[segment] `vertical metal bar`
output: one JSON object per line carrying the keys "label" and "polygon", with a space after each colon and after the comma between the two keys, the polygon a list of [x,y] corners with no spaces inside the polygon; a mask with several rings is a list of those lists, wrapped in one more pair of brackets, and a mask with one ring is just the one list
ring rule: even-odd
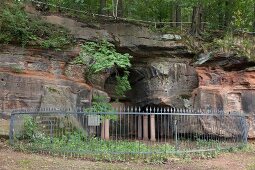
{"label": "vertical metal bar", "polygon": [[53,125],[51,119],[50,122],[50,127],[51,125],[50,134],[50,139],[52,145],[53,142]]}
{"label": "vertical metal bar", "polygon": [[246,120],[247,119],[243,116],[241,119],[243,126],[243,143],[246,144],[247,144],[248,140],[248,128]]}
{"label": "vertical metal bar", "polygon": [[178,132],[177,125],[177,121],[175,118],[174,122],[175,136],[175,148],[177,152],[178,149]]}
{"label": "vertical metal bar", "polygon": [[137,127],[138,129],[138,140],[141,140],[142,138],[142,116],[144,115],[139,114],[138,117]]}
{"label": "vertical metal bar", "polygon": [[143,115],[143,140],[147,141],[148,139],[148,115],[146,112],[146,115]]}
{"label": "vertical metal bar", "polygon": [[14,116],[16,115],[12,114],[11,113],[10,123],[9,138],[11,146],[12,145],[14,145]]}

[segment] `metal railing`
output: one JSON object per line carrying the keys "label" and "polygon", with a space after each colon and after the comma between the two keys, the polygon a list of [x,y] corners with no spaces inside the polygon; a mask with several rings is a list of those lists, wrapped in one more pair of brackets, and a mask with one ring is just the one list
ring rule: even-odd
{"label": "metal railing", "polygon": [[248,128],[245,117],[240,114],[225,114],[219,111],[211,112],[196,111],[181,109],[155,109],[126,108],[110,112],[91,113],[78,110],[74,111],[50,109],[33,110],[28,110],[13,112],[11,116],[10,127],[10,141],[13,146],[38,152],[49,152],[61,155],[71,154],[75,155],[84,156],[91,154],[172,154],[184,152],[198,152],[211,151],[238,147],[244,145],[247,141]]}

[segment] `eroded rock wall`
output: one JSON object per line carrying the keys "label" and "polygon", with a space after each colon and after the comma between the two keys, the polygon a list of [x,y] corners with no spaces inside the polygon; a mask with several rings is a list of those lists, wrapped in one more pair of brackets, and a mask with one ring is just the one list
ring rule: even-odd
{"label": "eroded rock wall", "polygon": [[74,49],[70,51],[63,52],[59,52],[48,50],[32,49],[28,49],[12,46],[2,46],[0,53],[0,108],[3,110],[26,108],[43,108],[48,107],[72,109],[88,105],[91,100],[92,88],[85,83],[78,66],[74,69],[70,69],[69,60],[77,55],[77,51]]}
{"label": "eroded rock wall", "polygon": [[189,99],[193,90],[198,87],[197,73],[194,68],[189,65],[190,60],[186,58],[162,58],[157,57],[145,60],[143,61],[148,63],[144,64],[135,63],[132,68],[131,73],[131,82],[133,90],[129,93],[130,97],[136,103],[142,106],[149,105],[165,105],[180,108],[189,107],[191,103],[190,104]]}
{"label": "eroded rock wall", "polygon": [[250,113],[254,113],[255,107],[255,71],[249,71],[245,70],[237,71],[225,71],[219,68],[215,69],[212,69],[208,67],[199,67],[196,69],[199,77],[199,88],[194,91],[194,105],[196,108],[211,109],[221,109],[227,112],[235,112]]}
{"label": "eroded rock wall", "polygon": [[[227,57],[223,60],[211,60],[212,64],[196,67],[196,72],[198,73],[199,83],[199,87],[193,91],[193,95],[191,99],[193,102],[192,106],[196,109],[202,109],[206,111],[217,110],[222,110],[226,114],[238,114],[245,115],[248,128],[248,138],[255,138],[255,71],[253,67],[248,66],[253,63],[238,62],[239,59],[232,59],[233,63],[235,63],[235,67],[229,62],[225,61],[230,59]],[[217,64],[217,62],[224,63],[224,65]],[[236,70],[229,70],[229,68],[233,68]],[[237,63],[239,63],[240,67],[239,69]]]}

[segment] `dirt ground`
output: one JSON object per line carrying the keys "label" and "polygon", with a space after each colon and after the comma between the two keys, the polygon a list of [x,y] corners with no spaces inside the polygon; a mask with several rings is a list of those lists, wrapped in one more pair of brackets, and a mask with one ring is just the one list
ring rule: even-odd
{"label": "dirt ground", "polygon": [[117,169],[115,170],[124,169],[147,169],[145,170],[154,169],[161,170],[165,169],[178,170],[240,170],[244,169],[251,170],[255,170],[255,147],[252,147],[249,151],[245,151],[233,153],[227,153],[219,155],[217,158],[205,159],[191,159],[187,160],[181,159],[169,159],[168,163],[162,164],[130,163],[129,162],[121,163],[99,162],[85,160],[71,159],[62,158],[42,155],[36,154],[30,154],[26,153],[16,152],[12,150],[7,146],[5,142],[0,142],[0,170],[28,170],[32,169],[39,170],[67,170],[71,169],[75,170],[84,169]]}

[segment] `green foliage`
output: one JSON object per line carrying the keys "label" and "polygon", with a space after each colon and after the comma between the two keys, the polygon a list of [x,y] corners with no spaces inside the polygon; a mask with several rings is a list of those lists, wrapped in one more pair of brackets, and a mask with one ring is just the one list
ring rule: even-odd
{"label": "green foliage", "polygon": [[92,106],[89,108],[85,109],[86,112],[96,113],[105,112],[112,112],[114,111],[111,104],[107,102],[107,100],[105,96],[93,96],[92,102]]}
{"label": "green foliage", "polygon": [[30,116],[26,116],[24,119],[24,124],[22,136],[20,138],[24,139],[31,140],[31,141],[35,139],[37,131],[38,131],[38,127],[37,123],[36,123],[34,118]]}
{"label": "green foliage", "polygon": [[23,68],[21,66],[14,64],[16,65],[11,65],[10,68],[13,73],[22,73],[23,72]]}
{"label": "green foliage", "polygon": [[131,88],[128,78],[129,74],[129,72],[125,71],[124,75],[122,77],[120,76],[116,76],[117,84],[115,88],[115,89],[117,96],[125,96],[125,92],[132,89]]}
{"label": "green foliage", "polygon": [[[125,153],[141,152],[154,152],[156,153],[152,155],[147,157],[144,161],[152,163],[161,163],[165,162],[170,154],[158,154],[155,152],[165,152],[166,151],[170,153],[175,151],[174,147],[169,144],[158,144],[148,145],[145,143],[138,141],[107,141],[96,138],[89,137],[89,138],[78,132],[74,132],[68,136],[63,136],[60,138],[56,137],[50,138],[51,137],[46,137],[42,139],[35,140],[29,143],[24,142],[20,143],[16,143],[17,149],[27,150],[36,152],[41,150],[48,151],[55,154],[60,154],[74,152],[74,150],[77,155],[78,153],[84,157],[89,157],[95,159],[95,160],[114,161],[137,160],[136,159],[140,158],[144,159],[145,157],[142,155],[136,154],[132,154],[128,155]],[[126,154],[119,154],[115,155],[110,153],[124,153]]]}
{"label": "green foliage", "polygon": [[[128,54],[123,54],[116,52],[115,46],[107,41],[103,41],[98,43],[92,42],[88,42],[83,45],[80,54],[72,63],[75,64],[81,64],[86,65],[87,71],[84,72],[88,74],[84,76],[88,79],[92,76],[99,73],[105,72],[109,72],[113,69],[116,73],[116,79],[117,81],[116,92],[119,97],[123,97],[126,91],[131,89],[131,87],[128,80],[128,74],[129,76],[127,69],[132,66],[131,65],[130,60],[131,56]],[[122,76],[118,75],[117,69],[125,70],[124,71],[124,75]]]}
{"label": "green foliage", "polygon": [[105,120],[106,119],[115,120],[117,119],[117,115],[113,113],[116,113],[115,112],[111,104],[109,103],[108,102],[105,96],[93,96],[92,104],[91,107],[85,109],[85,112],[87,112],[91,114],[95,114],[105,112],[111,113],[113,114],[109,114],[105,115],[104,114],[100,115],[101,121]]}
{"label": "green foliage", "polygon": [[239,35],[234,36],[230,33],[231,34],[227,34],[222,38],[217,38],[213,40],[212,47],[213,47],[211,50],[223,52],[228,53],[234,53],[241,57],[246,57],[251,60],[255,60],[254,55],[255,48],[253,44],[255,43],[255,40],[253,36],[237,36]]}
{"label": "green foliage", "polygon": [[106,71],[108,69],[114,68],[115,66],[124,69],[128,68],[131,66],[130,61],[131,56],[128,54],[123,54],[116,52],[115,47],[114,45],[106,41],[104,41],[97,43],[93,42],[89,42],[85,43],[82,47],[82,50],[79,56],[75,59],[73,63],[77,64],[81,64],[88,65],[89,67],[89,71],[94,74],[102,71]]}
{"label": "green foliage", "polygon": [[[236,146],[230,148],[226,150],[219,147],[214,150],[210,151],[190,152],[180,152],[176,151],[175,147],[169,143],[165,143],[149,144],[145,142],[139,141],[113,140],[108,141],[93,137],[89,137],[84,134],[80,132],[75,131],[67,135],[63,135],[60,137],[55,137],[45,136],[42,138],[34,138],[34,140],[28,142],[24,141],[20,141],[15,143],[15,148],[24,151],[40,152],[42,151],[51,153],[54,155],[72,156],[76,156],[80,158],[88,158],[96,160],[111,161],[125,161],[136,160],[140,159],[147,163],[163,163],[167,161],[169,157],[179,157],[183,159],[201,158],[204,159],[213,158],[217,157],[220,153],[230,152],[243,151],[238,148],[235,150]],[[220,144],[216,141],[197,140],[197,145],[201,150],[210,148],[214,145]],[[127,154],[129,153],[139,153],[141,154]],[[152,153],[147,155],[141,153]],[[31,132],[32,135],[35,132]],[[250,149],[249,152],[253,152]],[[111,154],[113,153],[119,153],[117,154]]]}
{"label": "green foliage", "polygon": [[58,27],[55,25],[49,24],[44,22],[39,18],[28,16],[26,12],[23,10],[21,5],[15,3],[11,5],[7,5],[5,8],[0,8],[0,43],[6,43],[4,44],[12,43],[19,44],[23,46],[30,45],[35,45],[40,46],[44,48],[61,48],[71,44],[71,38],[68,34],[67,30],[63,28]]}

